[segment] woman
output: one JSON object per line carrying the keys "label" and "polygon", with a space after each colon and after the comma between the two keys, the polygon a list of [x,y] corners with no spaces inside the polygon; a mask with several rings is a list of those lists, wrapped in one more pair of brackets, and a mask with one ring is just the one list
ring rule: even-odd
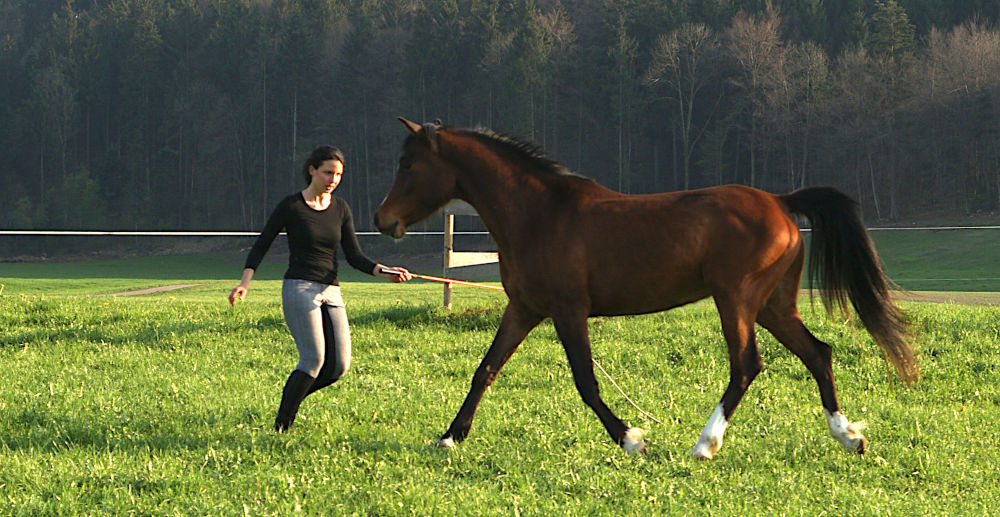
{"label": "woman", "polygon": [[413,276],[403,267],[388,268],[369,259],[360,248],[355,232],[350,209],[344,200],[331,194],[341,181],[344,165],[344,156],[337,148],[322,146],[315,149],[301,169],[308,187],[281,200],[271,215],[264,229],[249,252],[240,284],[230,293],[230,304],[245,298],[253,275],[276,236],[282,229],[286,230],[290,256],[282,287],[282,304],[285,320],[298,348],[299,362],[286,381],[274,426],[275,431],[285,431],[291,427],[303,399],[309,394],[338,380],[349,367],[351,352],[350,336],[346,312],[339,288],[336,252],[339,243],[349,264],[358,270],[396,282],[409,281]]}

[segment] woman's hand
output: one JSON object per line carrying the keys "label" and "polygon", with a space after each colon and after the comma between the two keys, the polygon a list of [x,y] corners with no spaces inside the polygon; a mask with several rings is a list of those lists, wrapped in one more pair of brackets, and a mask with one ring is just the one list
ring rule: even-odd
{"label": "woman's hand", "polygon": [[234,306],[237,299],[243,301],[245,298],[248,291],[248,287],[241,284],[232,290],[229,296],[229,300],[230,304]]}
{"label": "woman's hand", "polygon": [[251,268],[245,268],[242,275],[240,284],[235,288],[233,290],[229,296],[229,303],[234,306],[237,299],[241,301],[245,299],[251,281],[255,272],[255,270]]}
{"label": "woman's hand", "polygon": [[379,264],[375,268],[374,275],[381,277],[396,283],[405,282],[412,279],[413,275],[406,268],[398,266],[393,267],[389,267]]}

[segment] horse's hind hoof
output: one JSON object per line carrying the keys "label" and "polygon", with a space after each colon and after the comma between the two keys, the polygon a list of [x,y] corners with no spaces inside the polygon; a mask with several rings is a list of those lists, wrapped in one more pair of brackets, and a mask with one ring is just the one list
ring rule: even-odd
{"label": "horse's hind hoof", "polygon": [[456,441],[450,436],[445,436],[438,440],[435,445],[440,448],[449,449],[455,449],[457,445]]}

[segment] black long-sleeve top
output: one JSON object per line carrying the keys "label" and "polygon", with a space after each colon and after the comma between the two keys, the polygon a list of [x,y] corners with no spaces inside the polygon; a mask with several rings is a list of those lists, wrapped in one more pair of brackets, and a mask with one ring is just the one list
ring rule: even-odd
{"label": "black long-sleeve top", "polygon": [[245,267],[256,270],[274,239],[283,228],[287,233],[289,251],[289,266],[283,278],[302,279],[330,285],[339,285],[336,252],[339,243],[349,264],[360,271],[371,274],[376,264],[364,254],[357,239],[349,206],[343,199],[332,195],[328,209],[318,211],[308,206],[300,192],[288,196],[281,201],[272,213],[248,255]]}

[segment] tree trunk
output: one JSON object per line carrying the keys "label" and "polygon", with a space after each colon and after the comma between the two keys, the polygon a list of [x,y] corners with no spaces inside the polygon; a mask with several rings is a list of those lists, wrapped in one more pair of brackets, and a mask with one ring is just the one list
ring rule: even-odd
{"label": "tree trunk", "polygon": [[268,184],[268,151],[267,122],[267,65],[266,58],[262,64],[263,69],[262,78],[262,158],[261,180],[262,182],[261,206],[266,207],[269,205],[268,200],[269,193]]}
{"label": "tree trunk", "polygon": [[875,211],[877,220],[881,221],[882,217],[881,210],[876,182],[872,156],[872,152],[869,148],[866,152],[871,191],[873,199],[873,204]]}

